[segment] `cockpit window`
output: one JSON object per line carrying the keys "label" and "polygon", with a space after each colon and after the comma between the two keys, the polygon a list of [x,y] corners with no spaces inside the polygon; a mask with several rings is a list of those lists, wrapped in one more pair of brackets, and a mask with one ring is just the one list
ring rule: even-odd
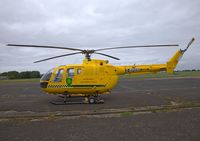
{"label": "cockpit window", "polygon": [[54,82],[61,82],[62,80],[62,78],[64,70],[62,69],[58,69],[56,72],[54,79]]}
{"label": "cockpit window", "polygon": [[49,70],[46,74],[45,74],[41,77],[41,81],[49,81],[51,77],[52,73],[54,69]]}

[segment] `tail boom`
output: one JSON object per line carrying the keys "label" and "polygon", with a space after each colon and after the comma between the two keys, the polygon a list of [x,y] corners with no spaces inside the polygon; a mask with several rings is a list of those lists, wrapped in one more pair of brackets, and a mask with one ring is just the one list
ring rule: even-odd
{"label": "tail boom", "polygon": [[192,43],[193,43],[195,39],[193,37],[192,39],[188,44],[186,48],[187,49],[182,50],[180,49],[169,59],[170,60],[165,63],[167,64],[158,64],[144,65],[140,65],[124,66],[116,66],[116,72],[118,75],[129,74],[139,74],[154,73],[162,71],[166,71],[168,73],[173,73],[179,61]]}

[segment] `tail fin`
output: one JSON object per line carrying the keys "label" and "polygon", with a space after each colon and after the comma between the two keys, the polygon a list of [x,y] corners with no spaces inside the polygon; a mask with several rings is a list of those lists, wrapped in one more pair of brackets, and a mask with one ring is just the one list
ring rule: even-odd
{"label": "tail fin", "polygon": [[171,59],[170,57],[170,59],[167,63],[167,73],[173,73],[174,69],[175,69],[177,64],[182,57],[183,55],[191,45],[194,41],[195,39],[196,38],[192,38],[190,42],[188,44],[186,48],[182,50],[181,49],[176,52],[173,56]]}

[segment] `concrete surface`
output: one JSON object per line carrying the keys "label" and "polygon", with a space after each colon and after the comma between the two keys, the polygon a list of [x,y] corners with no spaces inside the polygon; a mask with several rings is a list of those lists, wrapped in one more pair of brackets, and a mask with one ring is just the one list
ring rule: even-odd
{"label": "concrete surface", "polygon": [[[62,105],[56,106],[49,103],[51,100],[60,99],[53,95],[43,94],[39,88],[39,84],[34,82],[28,83],[10,83],[0,84],[0,113],[18,113],[22,115],[27,112],[41,113],[62,111],[65,112],[80,111],[85,112],[90,110],[95,111],[105,110],[146,107],[151,106],[176,105],[177,103],[186,104],[186,106],[182,109],[163,109],[162,111],[138,113],[125,113],[101,116],[83,116],[67,118],[66,116],[58,117],[38,118],[29,120],[25,119],[15,119],[9,120],[3,119],[0,115],[0,140],[4,141],[7,140],[72,140],[116,140],[144,140],[153,141],[157,140],[170,141],[176,140],[189,141],[198,141],[200,138],[200,109],[198,105],[200,102],[200,78],[183,78],[179,79],[148,79],[144,80],[138,79],[122,79],[116,88],[113,90],[111,95],[104,95],[105,103],[103,104],[92,105],[86,104]],[[192,107],[192,106],[194,102],[196,106]],[[187,107],[188,103],[191,107]]]}

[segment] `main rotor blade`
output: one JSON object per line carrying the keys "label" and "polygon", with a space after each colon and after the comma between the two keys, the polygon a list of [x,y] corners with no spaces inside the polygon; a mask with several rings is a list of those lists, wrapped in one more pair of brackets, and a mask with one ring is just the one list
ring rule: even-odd
{"label": "main rotor blade", "polygon": [[105,56],[118,60],[121,60],[119,58],[115,57],[102,53],[95,52],[93,53]]}
{"label": "main rotor blade", "polygon": [[59,49],[63,49],[77,51],[83,51],[83,50],[75,48],[62,47],[54,46],[49,46],[35,45],[28,45],[14,44],[7,44],[7,46],[11,46],[22,47],[28,47],[41,48],[50,48]]}
{"label": "main rotor blade", "polygon": [[134,48],[147,47],[166,47],[179,46],[178,44],[167,44],[165,45],[149,45],[135,46],[127,46],[115,47],[105,48],[94,50],[97,51],[107,50],[116,49],[121,49],[130,48]]}
{"label": "main rotor blade", "polygon": [[44,59],[37,61],[36,61],[32,63],[36,63],[49,60],[62,57],[67,56],[78,54],[83,52],[76,52],[74,53],[66,54],[57,56]]}

